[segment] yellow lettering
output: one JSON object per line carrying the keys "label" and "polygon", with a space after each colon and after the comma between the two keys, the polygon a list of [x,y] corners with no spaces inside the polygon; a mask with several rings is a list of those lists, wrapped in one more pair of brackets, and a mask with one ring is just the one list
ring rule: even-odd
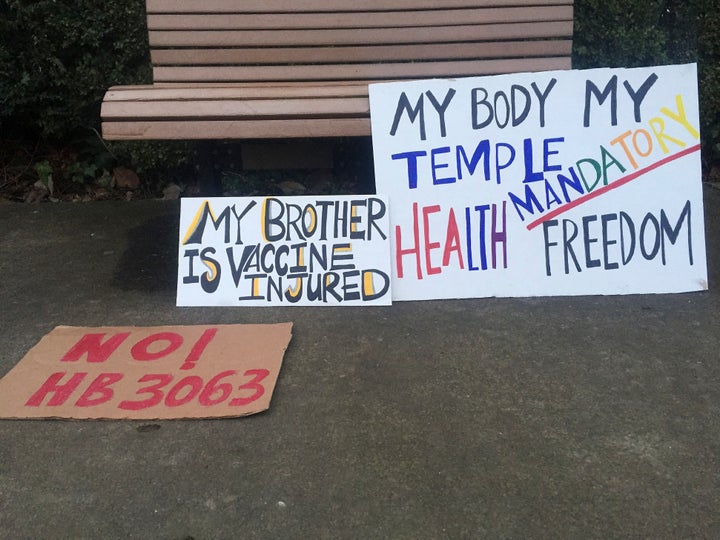
{"label": "yellow lettering", "polygon": [[690,134],[695,140],[699,139],[700,135],[699,131],[689,123],[685,111],[682,97],[679,93],[676,97],[676,104],[678,111],[677,115],[666,107],[661,108],[661,112],[673,120],[681,124]]}

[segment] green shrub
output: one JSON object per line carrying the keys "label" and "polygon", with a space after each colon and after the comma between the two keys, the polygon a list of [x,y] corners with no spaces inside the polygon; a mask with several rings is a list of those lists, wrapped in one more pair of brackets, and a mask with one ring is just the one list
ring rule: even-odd
{"label": "green shrub", "polygon": [[82,191],[82,184],[106,185],[108,175],[115,165],[127,165],[136,169],[156,193],[160,188],[160,178],[170,181],[168,172],[186,161],[184,151],[189,145],[178,143],[151,143],[103,144],[99,138],[101,101],[109,86],[120,84],[140,84],[152,82],[147,35],[144,0],[0,0],[0,138],[33,148],[32,156],[40,165],[25,168],[27,184],[53,177],[55,185],[65,182]]}
{"label": "green shrub", "polygon": [[99,111],[103,94],[111,84],[150,82],[149,59],[144,14],[144,2],[140,0],[105,1],[101,0],[6,0],[0,9],[0,100],[0,126],[5,134],[30,134],[54,139],[64,137],[80,128],[88,130],[99,126]]}
{"label": "green shrub", "polygon": [[714,2],[705,1],[703,9],[699,10],[698,23],[698,48],[700,91],[700,102],[702,133],[704,141],[704,154],[707,171],[713,174],[713,180],[720,181],[720,10]]}

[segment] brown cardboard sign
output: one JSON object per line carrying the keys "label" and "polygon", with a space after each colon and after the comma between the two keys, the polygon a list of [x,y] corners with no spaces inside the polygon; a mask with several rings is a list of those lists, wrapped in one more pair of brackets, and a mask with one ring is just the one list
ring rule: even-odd
{"label": "brown cardboard sign", "polygon": [[0,418],[151,419],[233,417],[251,415],[268,409],[283,357],[291,338],[292,322],[266,325],[235,325],[90,328],[59,326],[44,337],[0,382]]}

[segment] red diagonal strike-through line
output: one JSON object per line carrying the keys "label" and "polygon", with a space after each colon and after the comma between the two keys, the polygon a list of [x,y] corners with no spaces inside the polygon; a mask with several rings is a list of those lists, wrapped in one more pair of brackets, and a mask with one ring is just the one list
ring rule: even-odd
{"label": "red diagonal strike-through line", "polygon": [[544,215],[527,225],[527,230],[531,230],[539,225],[588,201],[626,184],[645,174],[685,156],[700,150],[701,145],[699,144],[678,152],[642,169],[636,171],[609,184],[582,196]]}

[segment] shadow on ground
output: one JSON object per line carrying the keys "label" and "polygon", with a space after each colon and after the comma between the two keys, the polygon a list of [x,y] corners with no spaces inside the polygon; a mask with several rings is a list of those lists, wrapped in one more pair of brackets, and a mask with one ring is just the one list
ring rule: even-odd
{"label": "shadow on ground", "polygon": [[127,248],[122,255],[113,276],[112,283],[113,287],[126,291],[136,290],[143,291],[173,290],[176,286],[177,270],[178,215],[172,213],[155,217],[129,231],[127,239]]}

